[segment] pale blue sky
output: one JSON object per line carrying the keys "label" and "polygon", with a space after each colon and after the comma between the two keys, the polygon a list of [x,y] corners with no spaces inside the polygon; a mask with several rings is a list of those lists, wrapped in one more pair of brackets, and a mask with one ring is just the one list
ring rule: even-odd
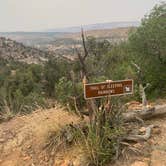
{"label": "pale blue sky", "polygon": [[137,21],[139,20],[152,9],[155,4],[161,2],[161,0],[0,0],[0,31],[35,31],[53,28],[65,27],[79,25],[98,23],[106,22],[125,21]]}

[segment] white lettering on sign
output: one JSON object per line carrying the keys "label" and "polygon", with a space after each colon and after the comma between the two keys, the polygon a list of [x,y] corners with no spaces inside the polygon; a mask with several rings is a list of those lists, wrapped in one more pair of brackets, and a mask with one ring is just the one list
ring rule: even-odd
{"label": "white lettering on sign", "polygon": [[117,84],[108,84],[107,87],[109,89],[115,88],[119,88],[123,86],[123,85],[119,83]]}
{"label": "white lettering on sign", "polygon": [[115,90],[113,89],[111,90],[106,90],[98,91],[98,95],[109,94],[115,93]]}
{"label": "white lettering on sign", "polygon": [[132,94],[133,92],[133,80],[129,79],[130,80],[121,80],[117,81],[103,82],[99,83],[85,84],[84,87],[84,95],[85,99],[98,98],[104,97],[107,96],[114,96],[123,95]]}
{"label": "white lettering on sign", "polygon": [[99,90],[99,87],[97,86],[93,86],[89,88],[92,90]]}
{"label": "white lettering on sign", "polygon": [[111,84],[105,85],[95,86],[91,86],[90,89],[93,90],[99,90],[108,89],[121,88],[123,85],[120,83],[116,83],[118,84]]}

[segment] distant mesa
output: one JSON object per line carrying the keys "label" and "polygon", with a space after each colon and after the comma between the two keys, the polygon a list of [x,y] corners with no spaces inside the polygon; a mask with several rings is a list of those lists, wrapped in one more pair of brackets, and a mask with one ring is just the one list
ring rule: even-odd
{"label": "distant mesa", "polygon": [[[127,22],[117,22],[103,23],[91,24],[87,25],[83,25],[82,28],[87,31],[92,30],[107,29],[111,29],[126,27],[137,27],[141,24],[140,23],[139,21],[127,21],[129,22],[125,21]],[[81,28],[81,26],[75,26],[71,27],[62,28],[50,29],[44,31],[46,32],[66,32],[73,33],[80,32]]]}

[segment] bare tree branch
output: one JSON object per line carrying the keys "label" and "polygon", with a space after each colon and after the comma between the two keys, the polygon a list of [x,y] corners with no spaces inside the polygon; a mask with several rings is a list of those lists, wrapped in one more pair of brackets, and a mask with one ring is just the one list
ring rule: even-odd
{"label": "bare tree branch", "polygon": [[83,61],[85,60],[88,55],[88,51],[87,50],[85,41],[85,37],[84,32],[82,27],[81,31],[82,41],[84,50],[84,54]]}

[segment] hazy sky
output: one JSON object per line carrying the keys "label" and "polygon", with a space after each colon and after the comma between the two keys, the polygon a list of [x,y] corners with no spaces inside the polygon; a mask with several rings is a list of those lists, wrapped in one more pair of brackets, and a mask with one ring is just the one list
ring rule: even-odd
{"label": "hazy sky", "polygon": [[153,6],[162,1],[158,0],[0,0],[0,31],[35,31],[48,29],[53,28],[87,24],[96,23],[108,22],[121,21],[135,21],[139,20],[152,9]]}

